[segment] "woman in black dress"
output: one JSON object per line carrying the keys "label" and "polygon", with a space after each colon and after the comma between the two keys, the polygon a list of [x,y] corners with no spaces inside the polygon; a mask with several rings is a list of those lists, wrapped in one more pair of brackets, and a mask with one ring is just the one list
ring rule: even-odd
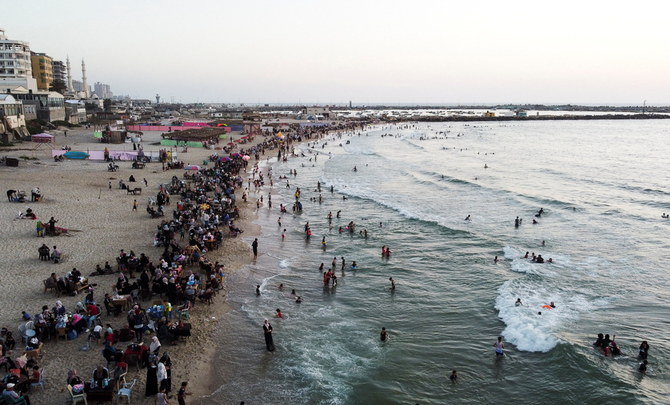
{"label": "woman in black dress", "polygon": [[264,333],[266,345],[268,351],[274,351],[275,347],[273,342],[272,331],[272,327],[267,319],[266,321],[265,319],[263,326]]}
{"label": "woman in black dress", "polygon": [[145,395],[146,397],[155,396],[158,392],[157,368],[155,357],[153,359],[147,367],[147,375]]}

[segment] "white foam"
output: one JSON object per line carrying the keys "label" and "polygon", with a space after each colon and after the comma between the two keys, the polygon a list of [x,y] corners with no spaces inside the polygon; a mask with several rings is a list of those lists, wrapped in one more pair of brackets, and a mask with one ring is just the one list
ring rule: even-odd
{"label": "white foam", "polygon": [[[562,289],[549,285],[545,280],[522,278],[507,281],[499,289],[499,294],[496,299],[495,307],[499,312],[499,317],[507,325],[502,333],[505,339],[516,346],[518,350],[536,352],[547,352],[554,348],[560,341],[558,334],[569,329],[574,322],[578,319],[581,312],[592,310],[597,305],[571,289]],[[555,309],[546,309],[541,307],[553,301],[557,304]],[[516,298],[521,298],[523,306],[515,306]]]}

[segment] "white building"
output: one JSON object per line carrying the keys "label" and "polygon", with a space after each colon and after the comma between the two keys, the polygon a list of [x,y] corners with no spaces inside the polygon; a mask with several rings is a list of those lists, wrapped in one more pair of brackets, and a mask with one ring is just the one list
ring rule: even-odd
{"label": "white building", "polygon": [[5,31],[0,28],[0,92],[4,92],[8,89],[14,88],[20,86],[30,90],[37,90],[37,81],[32,77],[31,54],[28,42],[15,40],[9,40],[5,35]]}
{"label": "white building", "polygon": [[97,82],[94,85],[94,93],[101,99],[110,99],[114,96],[113,95],[111,91],[110,85]]}

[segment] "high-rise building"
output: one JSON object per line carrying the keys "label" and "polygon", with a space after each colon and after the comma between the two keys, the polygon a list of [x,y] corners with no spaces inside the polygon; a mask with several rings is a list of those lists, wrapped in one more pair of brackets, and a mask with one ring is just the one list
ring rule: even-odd
{"label": "high-rise building", "polygon": [[37,90],[37,84],[32,75],[31,54],[28,42],[8,39],[5,35],[5,31],[0,28],[0,92],[5,92],[7,88],[11,89],[20,86],[30,90]]}
{"label": "high-rise building", "polygon": [[82,82],[77,80],[72,80],[72,90],[75,92],[82,92],[84,88]]}
{"label": "high-rise building", "polygon": [[94,85],[94,93],[101,99],[109,99],[113,97],[113,95],[111,91],[110,85],[101,83],[97,81]]}
{"label": "high-rise building", "polygon": [[66,83],[67,80],[66,75],[66,68],[64,62],[60,61],[56,61],[54,60],[52,65],[53,67],[53,80],[60,80],[64,82],[62,83]]}
{"label": "high-rise building", "polygon": [[39,53],[31,52],[32,70],[32,74],[37,82],[37,86],[39,90],[48,90],[53,80],[53,59],[44,53]]}

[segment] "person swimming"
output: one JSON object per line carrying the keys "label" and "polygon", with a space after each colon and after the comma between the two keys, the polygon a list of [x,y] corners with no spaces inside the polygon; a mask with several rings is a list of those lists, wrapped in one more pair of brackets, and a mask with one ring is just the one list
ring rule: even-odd
{"label": "person swimming", "polygon": [[260,285],[257,285],[256,290],[256,295],[259,296],[261,295]]}
{"label": "person swimming", "polygon": [[470,221],[471,215],[467,215],[467,218],[466,216],[465,221]]}
{"label": "person swimming", "polygon": [[395,290],[396,287],[395,282],[392,277],[389,277],[389,281],[391,282],[391,286],[390,288],[391,290]]}
{"label": "person swimming", "polygon": [[386,327],[382,327],[380,334],[380,340],[382,341],[386,341],[388,338],[388,334],[385,328]]}
{"label": "person swimming", "polygon": [[521,299],[519,298],[518,297],[515,303],[515,306],[521,306],[523,305]]}
{"label": "person swimming", "polygon": [[648,360],[644,359],[640,364],[638,368],[638,371],[643,374],[645,374],[647,370]]}
{"label": "person swimming", "polygon": [[453,384],[457,383],[458,379],[457,371],[456,370],[452,370],[452,372],[449,378]]}

